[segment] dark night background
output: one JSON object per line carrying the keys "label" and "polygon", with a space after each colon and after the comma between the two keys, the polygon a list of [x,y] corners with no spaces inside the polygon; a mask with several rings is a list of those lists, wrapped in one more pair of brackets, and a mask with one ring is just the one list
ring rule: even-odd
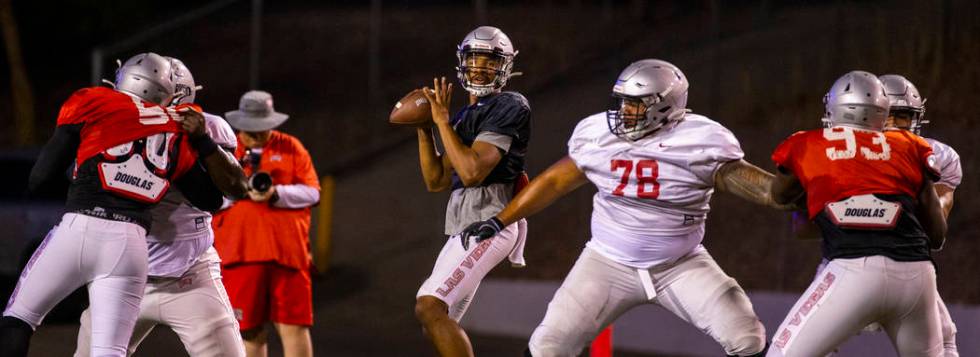
{"label": "dark night background", "polygon": [[[384,346],[429,354],[412,316],[413,297],[444,241],[441,233],[447,194],[428,194],[419,176],[414,130],[388,126],[387,116],[393,102],[412,89],[428,84],[435,75],[455,78],[455,46],[469,30],[486,23],[504,29],[519,51],[515,67],[525,75],[511,80],[508,89],[523,92],[532,104],[534,126],[527,167],[532,176],[565,154],[565,142],[579,119],[604,109],[615,76],[630,63],[641,58],[662,58],[680,67],[691,80],[689,107],[725,125],[737,135],[749,161],[773,171],[769,155],[780,141],[795,131],[819,127],[823,95],[837,77],[852,69],[906,75],[928,99],[927,118],[933,121],[923,134],[950,144],[961,155],[964,178],[957,191],[946,249],[936,255],[940,291],[947,303],[980,305],[978,226],[970,223],[980,215],[980,206],[971,199],[979,193],[976,139],[977,94],[980,90],[980,2],[965,0],[917,1],[638,1],[378,1],[374,11],[378,25],[372,28],[372,1],[266,1],[262,7],[258,88],[274,94],[276,109],[292,116],[280,129],[300,138],[308,148],[320,175],[335,177],[330,267],[316,279],[314,345],[320,355],[386,355]],[[59,105],[75,90],[91,85],[92,50],[106,49],[101,78],[111,79],[116,61],[147,50],[183,59],[204,89],[196,98],[205,110],[219,115],[236,108],[240,95],[249,89],[251,1],[0,1],[4,30],[15,29],[21,58],[13,59],[8,35],[0,65],[0,158],[8,160],[1,206],[10,211],[39,203],[22,200],[20,193],[30,160],[52,132]],[[791,239],[788,216],[719,193],[714,200],[704,243],[720,265],[748,291],[802,292],[810,282],[819,257],[819,242]],[[588,238],[592,189],[586,186],[531,219],[526,255],[530,266],[522,271],[498,266],[490,278],[559,280],[564,276]],[[208,5],[216,9],[123,49],[114,44]],[[54,343],[34,342],[60,356],[74,345],[74,326],[69,324],[40,337],[66,340]],[[475,343],[519,346],[523,342],[476,336]],[[169,348],[167,335],[151,338],[147,348]],[[8,230],[0,241],[30,241]],[[483,353],[517,355],[520,346]],[[17,215],[0,218],[0,224],[16,226]],[[15,85],[34,99],[15,95]],[[464,102],[457,89],[453,108]]]}

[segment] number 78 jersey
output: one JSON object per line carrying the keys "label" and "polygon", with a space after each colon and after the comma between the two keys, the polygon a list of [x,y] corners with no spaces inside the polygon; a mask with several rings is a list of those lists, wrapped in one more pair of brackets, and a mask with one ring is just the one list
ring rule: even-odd
{"label": "number 78 jersey", "polygon": [[713,192],[715,171],[723,163],[741,159],[744,155],[737,140],[731,132],[718,123],[700,115],[688,114],[680,122],[663,128],[656,133],[631,143],[610,133],[604,112],[586,118],[579,123],[568,143],[569,156],[598,190],[593,199],[592,238],[589,245],[605,255],[624,264],[636,267],[647,267],[678,258],[698,245],[703,237],[703,222],[709,210],[709,202]]}

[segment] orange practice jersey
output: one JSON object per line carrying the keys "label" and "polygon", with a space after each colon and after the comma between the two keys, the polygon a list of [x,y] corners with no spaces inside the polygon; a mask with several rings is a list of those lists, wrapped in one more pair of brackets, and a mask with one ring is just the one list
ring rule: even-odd
{"label": "orange practice jersey", "polygon": [[779,166],[790,171],[798,177],[807,194],[807,206],[811,220],[828,204],[861,194],[898,194],[917,198],[927,172],[935,180],[939,175],[932,167],[932,149],[925,140],[907,131],[891,130],[880,132],[843,127],[828,128],[797,132],[781,143],[772,154],[772,160]]}
{"label": "orange practice jersey", "polygon": [[[309,254],[309,232],[311,220],[311,208],[291,209],[274,207],[267,202],[256,202],[245,199],[236,202],[229,208],[216,214],[212,222],[215,234],[215,246],[225,266],[240,263],[271,262],[297,269],[307,269],[310,263]],[[295,137],[273,130],[270,139],[263,149],[260,165],[261,171],[270,172],[275,185],[301,184],[320,189],[319,181],[308,152]],[[239,139],[235,157],[240,159],[245,155],[246,145]],[[250,167],[245,167],[246,176],[253,174]]]}

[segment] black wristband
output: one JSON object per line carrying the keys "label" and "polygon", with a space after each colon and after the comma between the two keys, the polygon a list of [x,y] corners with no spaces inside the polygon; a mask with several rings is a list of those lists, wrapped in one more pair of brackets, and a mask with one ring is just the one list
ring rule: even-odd
{"label": "black wristband", "polygon": [[490,220],[495,224],[498,229],[498,231],[503,229],[504,227],[504,226],[501,220],[495,216],[492,216]]}
{"label": "black wristband", "polygon": [[198,152],[198,156],[203,158],[208,156],[218,150],[217,144],[212,140],[210,136],[206,135],[195,136],[189,135],[189,142],[194,149]]}

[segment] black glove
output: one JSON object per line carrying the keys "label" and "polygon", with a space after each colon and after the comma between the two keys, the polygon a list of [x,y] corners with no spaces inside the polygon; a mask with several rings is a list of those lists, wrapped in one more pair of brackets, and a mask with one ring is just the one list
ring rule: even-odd
{"label": "black glove", "polygon": [[468,251],[470,237],[476,237],[476,242],[479,243],[496,235],[505,227],[497,217],[491,217],[490,219],[483,221],[472,223],[459,234],[463,249]]}

